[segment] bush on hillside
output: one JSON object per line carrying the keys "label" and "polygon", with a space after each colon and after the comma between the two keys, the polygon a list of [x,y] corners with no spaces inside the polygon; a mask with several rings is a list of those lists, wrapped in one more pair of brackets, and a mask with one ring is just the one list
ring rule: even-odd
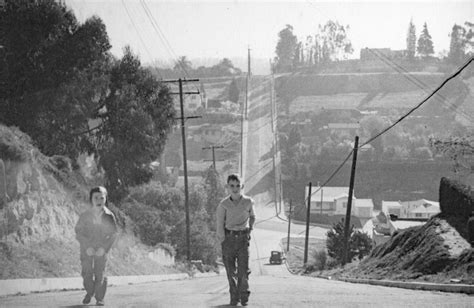
{"label": "bush on hillside", "polygon": [[[167,243],[173,246],[176,251],[176,258],[185,260],[187,253],[185,211],[183,193],[180,189],[168,187],[157,182],[151,182],[147,184],[132,188],[129,196],[121,206],[122,210],[132,219],[135,225],[135,232],[145,244],[152,246],[162,243]],[[190,188],[189,205],[191,209],[191,240],[191,259],[200,260],[208,264],[214,264],[218,253],[215,233],[210,228],[215,224],[206,210],[206,204],[208,197],[206,189],[200,185],[196,185]]]}
{"label": "bush on hillside", "polygon": [[326,250],[315,250],[314,252],[313,250],[314,267],[320,271],[325,269],[326,268],[327,258],[328,258]]}
{"label": "bush on hillside", "polygon": [[[340,263],[342,263],[344,256],[344,219],[341,219],[339,222],[334,224],[332,229],[327,232],[327,239],[326,243],[328,251],[329,257],[336,259]],[[361,259],[369,253],[372,247],[372,242],[368,235],[364,233],[357,231],[354,232],[354,227],[355,226],[351,225],[349,231],[350,236],[348,246],[348,262],[352,261],[355,256]]]}

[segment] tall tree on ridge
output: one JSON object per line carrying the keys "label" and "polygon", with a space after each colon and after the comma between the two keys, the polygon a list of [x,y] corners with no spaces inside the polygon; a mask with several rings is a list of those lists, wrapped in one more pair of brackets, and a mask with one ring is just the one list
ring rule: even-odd
{"label": "tall tree on ridge", "polygon": [[275,67],[277,72],[286,72],[291,70],[293,62],[295,55],[297,44],[297,37],[293,33],[293,27],[290,25],[286,25],[286,27],[278,33],[279,39],[275,51],[276,55],[275,59],[276,67]]}
{"label": "tall tree on ridge", "polygon": [[412,61],[415,57],[416,49],[416,29],[412,19],[411,19],[409,24],[406,41],[407,47],[407,58]]}
{"label": "tall tree on ridge", "polygon": [[428,31],[426,22],[425,21],[422,32],[419,37],[418,41],[417,52],[425,58],[435,53],[434,52],[433,44],[431,36]]}

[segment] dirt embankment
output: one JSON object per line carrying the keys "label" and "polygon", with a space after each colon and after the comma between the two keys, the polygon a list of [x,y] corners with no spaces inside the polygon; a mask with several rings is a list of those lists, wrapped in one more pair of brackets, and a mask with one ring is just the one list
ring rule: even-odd
{"label": "dirt embankment", "polygon": [[[88,207],[87,194],[89,186],[76,170],[72,169],[69,161],[63,157],[48,157],[32,146],[30,138],[18,130],[0,125],[0,279],[80,276],[79,246],[75,238],[74,228],[79,214]],[[174,264],[174,257],[161,254],[161,250],[145,246],[131,232],[133,226],[129,225],[128,228],[122,228],[118,239],[109,255],[108,274],[119,275],[156,274],[178,272],[170,264]],[[122,220],[122,227],[126,226]]]}
{"label": "dirt embankment", "polygon": [[409,280],[425,280],[436,282],[448,282],[452,279],[458,279],[460,282],[474,284],[474,251],[464,237],[441,215],[432,219],[423,226],[411,228],[399,233],[389,241],[376,247],[367,258],[362,261],[357,268],[350,270],[346,275],[359,278]]}
{"label": "dirt embankment", "polygon": [[467,223],[469,215],[474,208],[474,192],[471,187],[445,178],[441,178],[439,199],[442,212],[431,219],[424,225],[403,230],[393,236],[389,241],[374,248],[370,254],[356,266],[352,265],[345,270],[336,272],[335,275],[356,278],[410,280],[416,280],[447,283],[453,282],[474,284],[474,249],[468,241]]}

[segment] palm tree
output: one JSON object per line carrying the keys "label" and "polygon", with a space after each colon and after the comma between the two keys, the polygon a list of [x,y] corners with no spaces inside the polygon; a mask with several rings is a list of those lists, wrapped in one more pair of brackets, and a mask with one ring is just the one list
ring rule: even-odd
{"label": "palm tree", "polygon": [[178,59],[175,63],[173,70],[178,71],[183,71],[188,72],[192,69],[192,65],[190,61],[188,60],[186,56],[182,56],[178,58]]}

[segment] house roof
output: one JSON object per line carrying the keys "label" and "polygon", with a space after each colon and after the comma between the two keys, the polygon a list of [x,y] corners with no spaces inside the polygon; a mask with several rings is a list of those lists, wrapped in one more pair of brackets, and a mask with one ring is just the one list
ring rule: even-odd
{"label": "house roof", "polygon": [[[311,201],[316,202],[320,202],[321,198],[321,194],[322,192],[323,202],[331,202],[341,197],[345,194],[347,197],[349,188],[347,187],[324,187],[320,190],[319,191],[319,186],[316,186],[311,189],[312,190]],[[308,195],[309,191],[309,186],[305,186],[305,199]]]}
{"label": "house roof", "polygon": [[372,199],[356,199],[354,205],[356,207],[366,207],[373,208],[374,206]]}
{"label": "house roof", "polygon": [[430,206],[427,206],[421,205],[410,212],[412,213],[422,213],[435,214],[440,212],[440,210],[439,206],[434,205]]}
{"label": "house roof", "polygon": [[417,207],[423,205],[431,205],[440,207],[439,206],[439,202],[427,200],[428,199],[418,199],[420,200],[412,201],[405,201],[400,203],[403,205],[409,206],[413,206]]}

